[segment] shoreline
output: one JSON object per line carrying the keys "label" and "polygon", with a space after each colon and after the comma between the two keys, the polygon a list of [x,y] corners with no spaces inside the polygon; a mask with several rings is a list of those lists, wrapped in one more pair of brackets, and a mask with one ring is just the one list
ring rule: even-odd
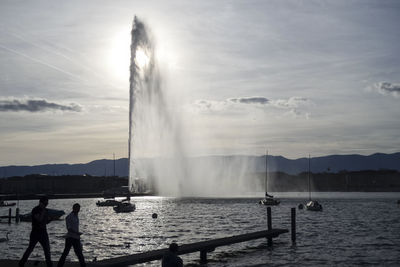
{"label": "shoreline", "polygon": [[[46,195],[49,199],[58,199],[81,198],[110,198],[123,197],[127,197],[127,194],[118,193],[114,194],[92,193],[81,193],[79,194],[30,194],[18,195],[12,194],[0,195],[0,199],[3,200],[9,201],[10,200],[16,201],[21,200],[34,200],[38,199],[42,196]],[[129,197],[151,196],[155,195],[152,193],[131,193]]]}

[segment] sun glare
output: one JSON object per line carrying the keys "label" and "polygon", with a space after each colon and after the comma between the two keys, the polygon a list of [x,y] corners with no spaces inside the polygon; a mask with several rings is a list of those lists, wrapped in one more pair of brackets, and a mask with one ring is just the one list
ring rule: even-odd
{"label": "sun glare", "polygon": [[139,68],[141,68],[145,67],[148,63],[149,62],[149,58],[146,54],[142,49],[137,49],[136,52],[136,58],[135,56],[136,63]]}
{"label": "sun glare", "polygon": [[[110,71],[115,78],[122,81],[128,81],[129,79],[130,52],[131,35],[129,29],[125,29],[120,31],[113,37],[109,54],[109,65]],[[149,63],[150,59],[145,50],[138,48],[136,51],[136,55],[135,60],[136,64],[139,68],[143,68]]]}
{"label": "sun glare", "polygon": [[128,29],[122,30],[115,35],[112,40],[111,48],[109,56],[109,63],[110,71],[117,79],[125,81],[129,81],[129,76],[130,54],[130,44],[131,40],[129,27]]}

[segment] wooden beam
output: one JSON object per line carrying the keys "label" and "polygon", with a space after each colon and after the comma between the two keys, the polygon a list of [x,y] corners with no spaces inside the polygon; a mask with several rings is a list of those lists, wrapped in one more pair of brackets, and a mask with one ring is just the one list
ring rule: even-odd
{"label": "wooden beam", "polygon": [[[193,243],[180,245],[179,249],[177,254],[181,255],[196,252],[200,252],[201,258],[206,260],[207,256],[206,253],[213,251],[216,247],[228,245],[247,241],[262,238],[272,238],[277,237],[281,234],[289,232],[287,229],[270,229],[272,230],[267,230],[233,236],[222,238],[215,239]],[[159,249],[146,252],[125,256],[104,260],[96,262],[96,265],[101,266],[125,266],[134,264],[147,262],[155,260],[161,260],[163,256],[169,249]]]}

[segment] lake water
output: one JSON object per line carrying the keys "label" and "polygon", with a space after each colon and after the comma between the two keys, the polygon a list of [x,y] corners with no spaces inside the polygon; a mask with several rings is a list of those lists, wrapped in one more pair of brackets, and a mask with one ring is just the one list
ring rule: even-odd
{"label": "lake water", "polygon": [[[207,266],[353,266],[357,265],[370,266],[400,266],[400,207],[397,203],[400,194],[375,194],[343,193],[341,194],[320,194],[316,196],[324,208],[324,212],[313,212],[297,209],[297,241],[294,246],[291,241],[290,233],[284,234],[275,239],[273,247],[268,249],[266,239],[260,239],[228,246],[219,247],[208,255],[209,262]],[[159,197],[131,198],[136,205],[136,211],[126,214],[116,214],[111,207],[98,207],[94,204],[98,199],[82,199],[50,200],[48,208],[64,209],[68,214],[73,203],[78,202],[82,205],[80,217],[84,254],[87,261],[126,255],[167,247],[173,241],[183,244],[267,229],[267,207],[256,204],[259,199],[249,198],[217,199],[213,198],[188,198],[182,199]],[[8,225],[4,218],[0,226],[0,238],[9,233],[10,241],[0,243],[1,259],[19,259],[28,245],[31,224],[24,222]],[[281,193],[281,204],[272,208],[272,227],[290,229],[290,208],[306,202],[305,198],[293,198]],[[47,226],[50,238],[52,259],[57,261],[64,247],[65,221],[53,221]],[[199,266],[199,253],[181,255],[186,266]],[[19,201],[21,213],[29,212],[38,201]],[[44,259],[42,248],[38,244],[29,259]],[[160,266],[160,260],[148,263],[134,266]],[[67,260],[78,261],[72,249]],[[0,208],[0,215],[8,215],[8,208]],[[151,217],[154,212],[158,214],[157,220]]]}

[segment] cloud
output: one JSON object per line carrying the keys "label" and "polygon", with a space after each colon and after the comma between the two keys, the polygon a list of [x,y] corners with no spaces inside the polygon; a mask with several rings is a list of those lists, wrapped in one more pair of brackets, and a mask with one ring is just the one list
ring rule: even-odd
{"label": "cloud", "polygon": [[[193,112],[198,113],[245,113],[252,109],[263,110],[283,110],[284,113],[288,113],[294,115],[300,115],[303,113],[299,109],[312,105],[312,103],[309,99],[302,97],[291,97],[287,99],[277,99],[275,100],[264,97],[256,96],[249,97],[229,98],[225,100],[220,101],[210,100],[198,100],[193,103],[189,109]],[[306,117],[310,116],[307,112]]]}
{"label": "cloud", "polygon": [[238,98],[231,98],[224,100],[220,101],[210,100],[198,100],[194,102],[192,106],[192,110],[199,112],[217,112],[228,111],[228,110],[232,111],[240,105],[244,105],[248,107],[255,106],[266,105],[270,102],[267,98],[263,97],[242,97]]}
{"label": "cloud", "polygon": [[271,100],[271,104],[275,106],[275,107],[289,109],[295,109],[301,107],[299,106],[303,106],[310,105],[311,103],[309,99],[301,97],[291,97],[288,99],[280,99],[272,101]]}
{"label": "cloud", "polygon": [[267,98],[263,97],[244,97],[240,98],[231,98],[227,100],[234,103],[251,104],[264,104],[262,105],[268,104],[269,100]]}
{"label": "cloud", "polygon": [[0,99],[0,112],[14,111],[15,112],[23,111],[34,112],[41,112],[50,110],[71,111],[76,112],[80,112],[81,108],[79,105],[72,103],[68,105],[63,105],[46,101],[47,100],[41,99],[19,100],[18,99],[8,100],[9,99],[3,100]]}
{"label": "cloud", "polygon": [[202,100],[204,99],[200,100],[196,100],[192,105],[188,106],[189,110],[195,113],[200,113],[217,112],[227,110],[229,103],[226,101]]}
{"label": "cloud", "polygon": [[1,48],[15,54],[45,66],[64,74],[69,75],[67,76],[73,77],[81,81],[87,82],[84,80],[80,77],[74,74],[56,66],[52,64],[46,62],[40,59],[35,58],[24,53],[18,51],[14,49],[1,45],[0,44],[0,48]]}
{"label": "cloud", "polygon": [[399,97],[400,95],[400,84],[398,84],[387,82],[380,82],[375,84],[374,85],[374,89],[378,91],[380,93],[384,95],[391,95],[395,97]]}

